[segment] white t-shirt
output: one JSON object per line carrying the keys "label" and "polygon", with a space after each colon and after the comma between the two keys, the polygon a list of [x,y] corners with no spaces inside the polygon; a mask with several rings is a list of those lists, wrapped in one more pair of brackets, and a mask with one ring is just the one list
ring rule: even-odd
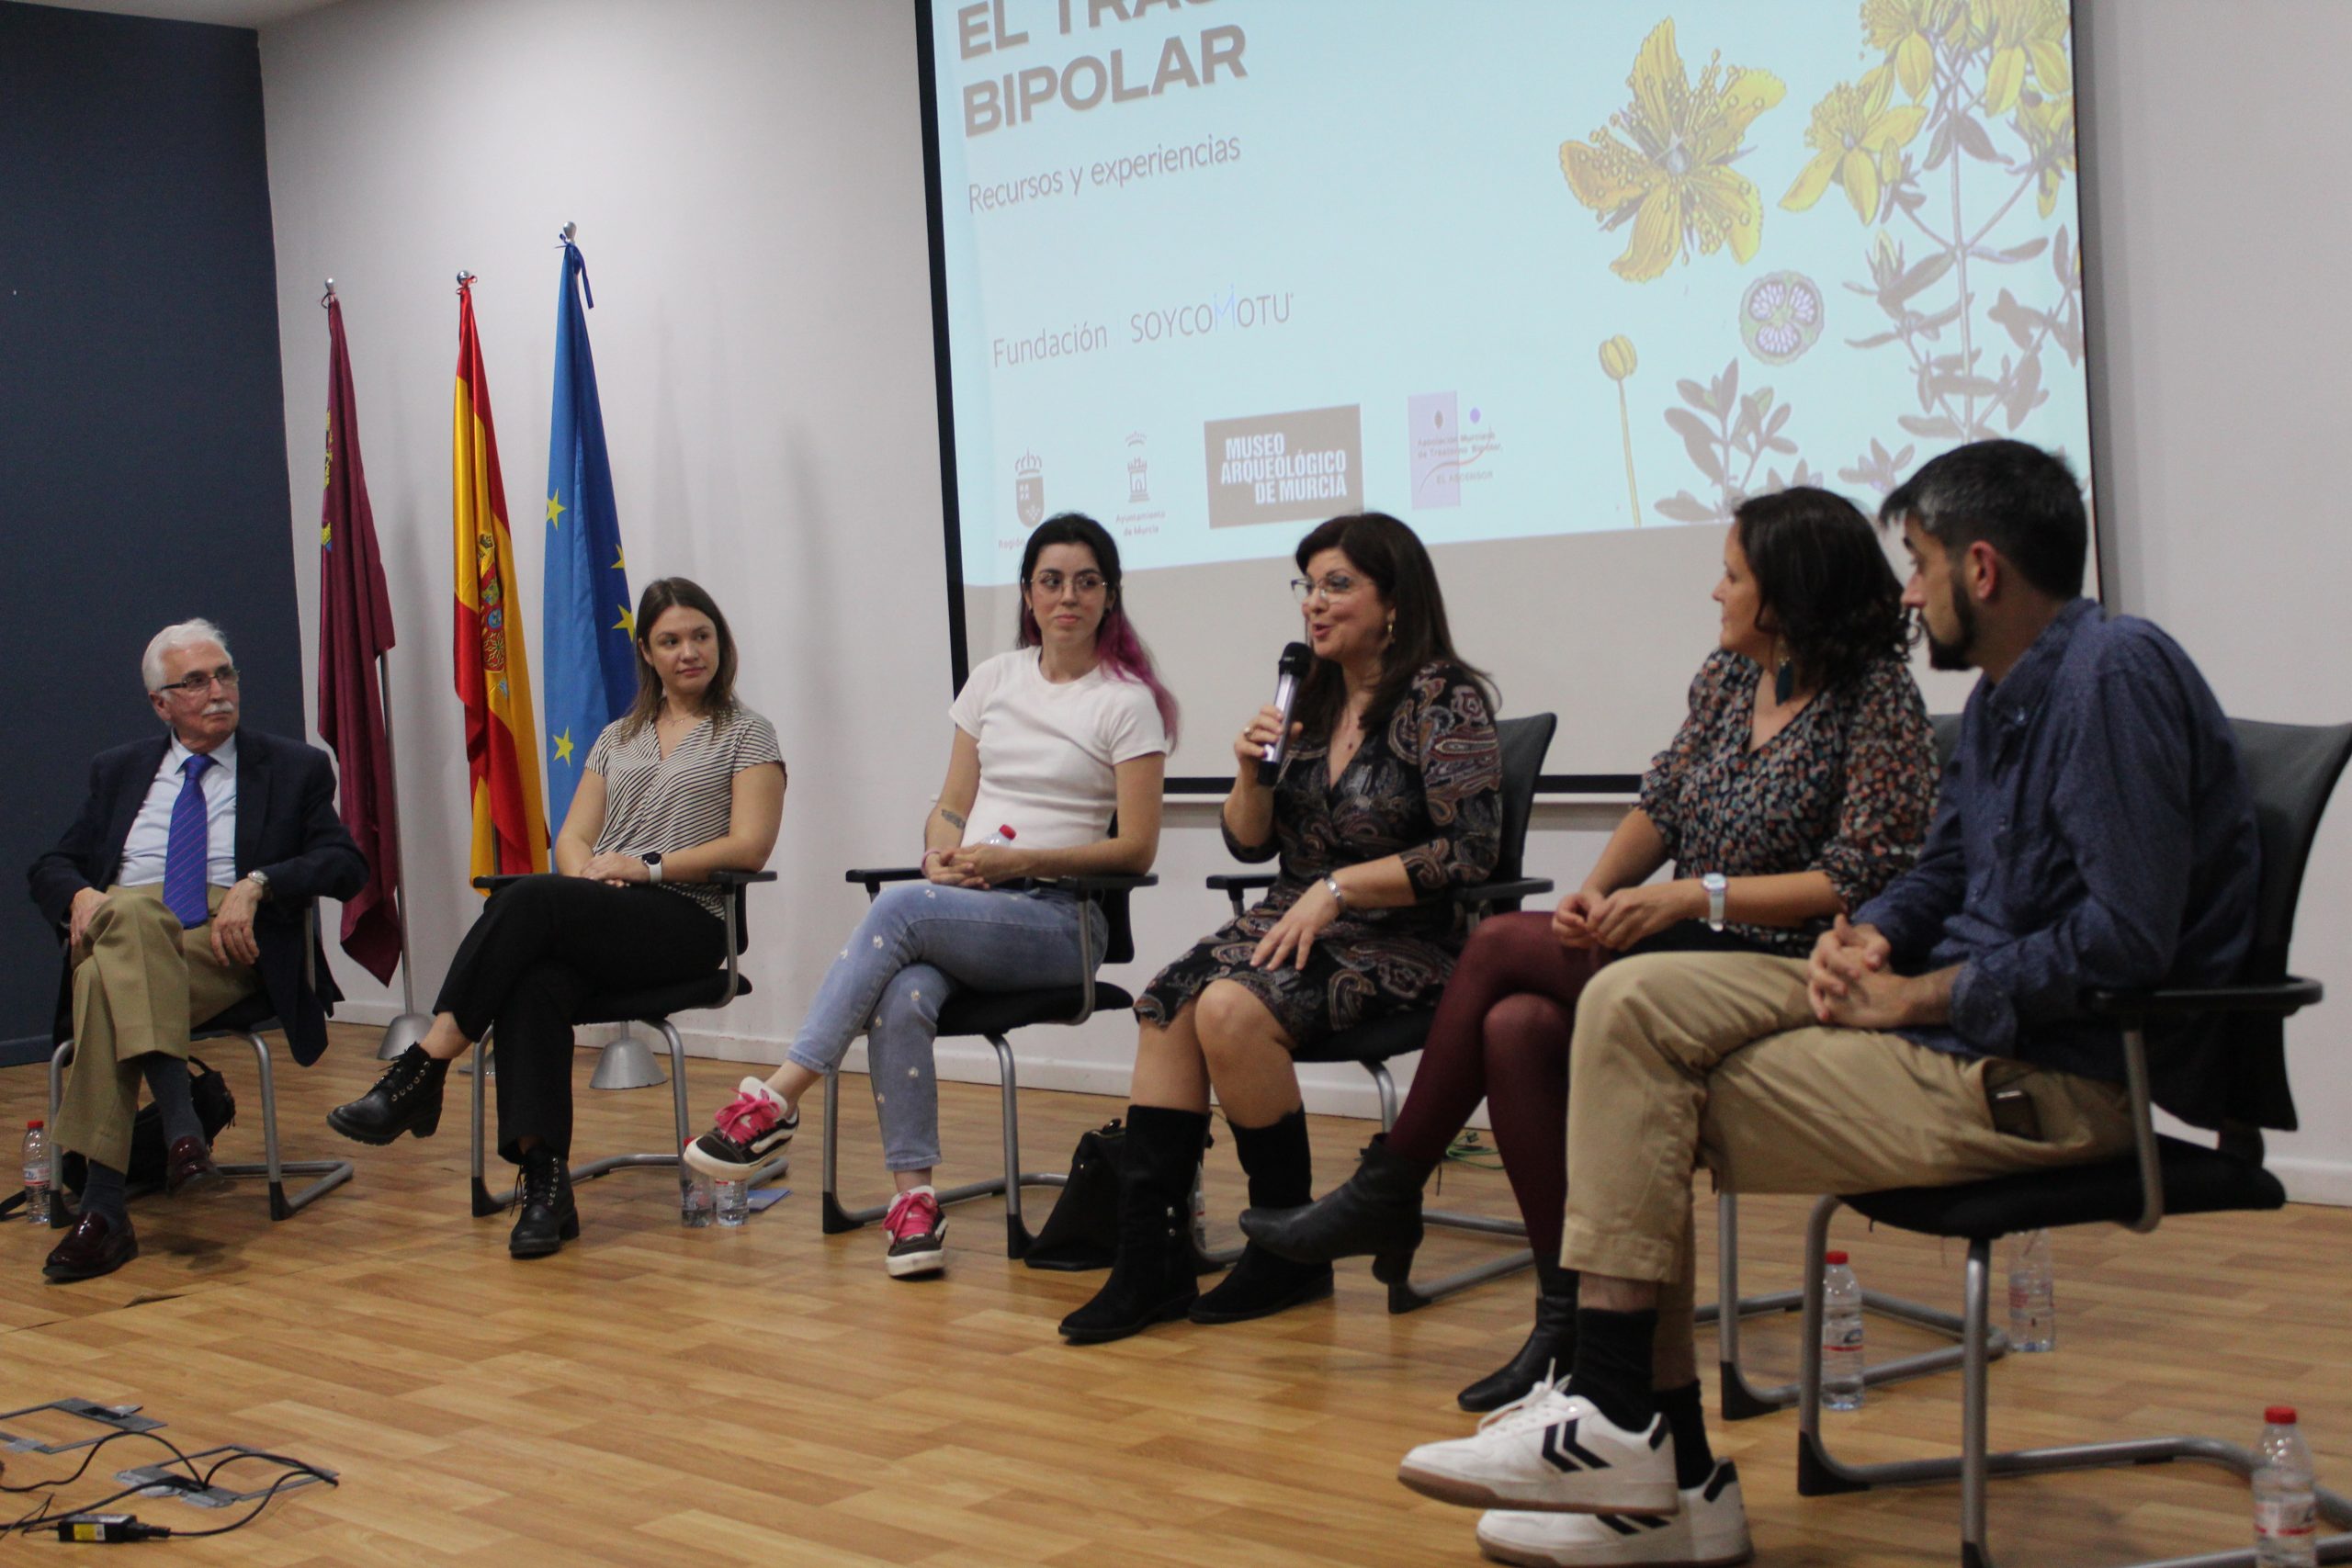
{"label": "white t-shirt", "polygon": [[1124,761],[1169,750],[1168,737],[1148,687],[1114,676],[1100,666],[1075,682],[1050,683],[1040,671],[1040,650],[1030,647],[992,657],[974,669],[949,710],[955,726],[978,741],[981,776],[963,842],[980,843],[1009,824],[1020,847],[1070,849],[1102,840],[1116,805],[1115,767]]}

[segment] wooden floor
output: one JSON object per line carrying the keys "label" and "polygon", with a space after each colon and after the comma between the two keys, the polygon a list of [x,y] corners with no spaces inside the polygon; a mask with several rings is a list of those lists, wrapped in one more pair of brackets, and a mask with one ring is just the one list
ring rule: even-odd
{"label": "wooden floor", "polygon": [[[335,1138],[320,1118],[371,1079],[373,1030],[343,1026],[324,1064],[282,1081],[288,1155],[356,1151],[357,1181],[287,1223],[271,1224],[257,1183],[203,1205],[140,1204],[141,1258],[107,1280],[52,1287],[38,1274],[49,1231],[0,1225],[0,1410],[71,1395],[141,1404],[184,1449],[242,1441],[338,1470],[343,1484],[289,1495],[233,1537],[174,1544],[174,1561],[264,1565],[608,1563],[1233,1564],[1241,1567],[1476,1562],[1473,1514],[1417,1497],[1392,1479],[1408,1446],[1472,1429],[1451,1395],[1517,1346],[1532,1289],[1522,1277],[1395,1318],[1361,1262],[1344,1268],[1336,1301],[1238,1327],[1166,1326],[1112,1347],[1066,1348],[1054,1327],[1100,1278],[1033,1272],[1002,1258],[1000,1213],[983,1201],[954,1210],[944,1280],[889,1280],[876,1234],[820,1235],[816,1100],[800,1133],[797,1191],[739,1232],[681,1230],[667,1172],[622,1172],[582,1189],[583,1237],[553,1259],[517,1264],[504,1254],[506,1221],[469,1216],[460,1077],[438,1137],[370,1151]],[[2152,1239],[2082,1230],[2057,1238],[2062,1350],[1995,1367],[1992,1425],[1996,1447],[2193,1430],[2252,1441],[2266,1402],[2299,1404],[2324,1481],[2352,1482],[2352,1312],[2342,1298],[2352,1212],[2300,1207],[2279,1215],[2170,1222]],[[1994,1492],[1994,1544],[2009,1563],[2093,1563],[2242,1545],[2249,1514],[2244,1490],[2218,1470],[2171,1466],[2012,1483]],[[1794,1492],[1792,1415],[1715,1427],[1717,1450],[1739,1461],[1761,1562],[1912,1565],[1956,1560],[1957,1494],[1943,1487],[1804,1500]],[[1853,1458],[1924,1456],[1957,1440],[1957,1377],[1882,1390],[1831,1434]],[[1957,1307],[1960,1250],[1849,1225],[1840,1233],[1867,1284]],[[667,1092],[591,1093],[582,1060],[579,1154],[663,1145]],[[1751,1292],[1793,1284],[1804,1202],[1766,1199],[1743,1205],[1744,1266]],[[1117,1111],[1113,1100],[1031,1091],[1023,1098],[1027,1164],[1058,1168],[1080,1131]],[[994,1089],[943,1088],[952,1180],[993,1169]],[[862,1080],[849,1084],[844,1168],[868,1199],[884,1187]],[[1764,1376],[1792,1374],[1794,1318],[1751,1322],[1748,1351]],[[224,1157],[259,1157],[251,1064],[220,1054],[248,1114],[222,1141]],[[1500,1213],[1509,1201],[1498,1173],[1449,1171],[1445,1203]],[[1348,1168],[1364,1125],[1317,1121],[1318,1187]],[[39,1112],[45,1084],[33,1068],[0,1072],[0,1127]],[[1210,1205],[1228,1235],[1241,1185],[1224,1138],[1211,1156]],[[741,1068],[696,1062],[691,1078],[697,1118],[721,1100]],[[195,1529],[221,1519],[174,1501],[140,1502],[143,1518]],[[59,1473],[59,1460],[14,1455],[10,1484]],[[160,1456],[125,1440],[102,1456],[103,1472]],[[1440,1268],[1484,1244],[1445,1239],[1423,1253]],[[1922,1341],[1873,1319],[1873,1350]],[[38,1562],[51,1546],[8,1542],[0,1560]],[[1713,1293],[1712,1226],[1702,1239],[1702,1301]]]}

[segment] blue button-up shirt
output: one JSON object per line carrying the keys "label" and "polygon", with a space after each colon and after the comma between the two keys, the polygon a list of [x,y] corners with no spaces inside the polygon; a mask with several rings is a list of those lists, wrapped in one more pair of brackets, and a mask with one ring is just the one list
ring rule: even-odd
{"label": "blue button-up shirt", "polygon": [[1949,1026],[1902,1032],[1918,1043],[1960,1055],[2012,1056],[2054,1069],[2117,1081],[2124,1077],[2119,1030],[2082,1015],[2081,999],[2090,990],[2224,983],[2236,978],[2250,941],[2260,855],[2251,800],[2230,727],[2211,690],[2179,645],[2149,621],[2104,615],[2092,600],[2070,603],[1999,682],[1981,681],[1968,701],[1927,845],[1917,866],[1855,915],[1888,937],[1898,969],[1915,973],[1957,966]]}

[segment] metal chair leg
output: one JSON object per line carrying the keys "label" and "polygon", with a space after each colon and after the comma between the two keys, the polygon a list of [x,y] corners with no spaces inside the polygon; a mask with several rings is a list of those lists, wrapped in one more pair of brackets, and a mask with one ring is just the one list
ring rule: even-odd
{"label": "metal chair leg", "polygon": [[500,1213],[504,1205],[491,1195],[484,1180],[485,1149],[484,1079],[490,1075],[484,1070],[495,1029],[487,1031],[471,1049],[469,1060],[473,1070],[469,1074],[470,1165],[471,1211],[477,1219]]}
{"label": "metal chair leg", "polygon": [[[353,1179],[356,1167],[348,1159],[283,1160],[280,1154],[272,1057],[266,1042],[255,1032],[239,1032],[239,1036],[254,1049],[257,1066],[264,1127],[264,1162],[222,1164],[218,1168],[226,1176],[266,1176],[272,1220],[284,1221],[332,1190]],[[289,1198],[284,1187],[287,1175],[317,1177]]]}
{"label": "metal chair leg", "polygon": [[[1007,1256],[1015,1259],[1024,1256],[1034,1240],[1023,1221],[1019,1190],[1023,1187],[1061,1187],[1067,1184],[1067,1175],[1059,1172],[1021,1172],[1019,1167],[1017,1076],[1011,1046],[1001,1034],[985,1035],[994,1051],[999,1065],[1004,1175],[935,1190],[935,1200],[942,1209],[977,1198],[1001,1195],[1005,1198]],[[823,1235],[842,1234],[875,1223],[888,1214],[888,1202],[853,1210],[840,1202],[838,1182],[839,1073],[826,1076],[824,1172],[820,1217]]]}
{"label": "metal chair leg", "polygon": [[[1871,1463],[1843,1462],[1829,1452],[1821,1437],[1819,1329],[1822,1316],[1822,1259],[1830,1219],[1840,1202],[1835,1197],[1818,1201],[1806,1229],[1805,1336],[1802,1348],[1798,1491],[1807,1496],[1896,1485],[1960,1481],[1962,1491],[1962,1568],[1994,1568],[1987,1539],[1985,1489],[1991,1478],[2190,1461],[2216,1464],[2249,1481],[2259,1464],[2254,1453],[2239,1445],[2195,1436],[2177,1436],[1987,1453],[1986,1396],[1993,1335],[1986,1333],[1991,1277],[1991,1242],[1971,1242],[1966,1269],[1966,1325],[1977,1329],[1963,1341],[1962,1452],[1945,1458]],[[2322,1486],[2314,1490],[2319,1516],[2338,1531],[2316,1543],[2321,1563],[2352,1563],[2352,1498]],[[2151,1561],[2130,1568],[2256,1568],[2251,1548]]]}
{"label": "metal chair leg", "polygon": [[53,1228],[63,1228],[69,1222],[62,1174],[62,1150],[54,1132],[57,1114],[62,1103],[62,1069],[73,1055],[74,1043],[69,1039],[58,1044],[49,1059],[48,1122],[51,1135],[48,1140],[50,1225]]}
{"label": "metal chair leg", "polygon": [[[1797,1403],[1799,1383],[1759,1386],[1748,1379],[1740,1358],[1740,1321],[1747,1317],[1798,1311],[1804,1292],[1792,1290],[1746,1297],[1738,1293],[1737,1210],[1736,1194],[1718,1194],[1718,1242],[1719,1301],[1698,1308],[1696,1322],[1716,1324],[1721,1380],[1721,1415],[1728,1422],[1774,1414]],[[1865,1372],[1866,1386],[1877,1386],[1945,1370],[1964,1363],[1964,1318],[1907,1299],[1865,1289],[1862,1301],[1867,1311],[1951,1337],[1961,1343],[1877,1362]],[[2000,1359],[2010,1348],[2006,1332],[1984,1325],[1988,1359]],[[1722,1310],[1724,1302],[1735,1303],[1737,1311],[1727,1314]]]}

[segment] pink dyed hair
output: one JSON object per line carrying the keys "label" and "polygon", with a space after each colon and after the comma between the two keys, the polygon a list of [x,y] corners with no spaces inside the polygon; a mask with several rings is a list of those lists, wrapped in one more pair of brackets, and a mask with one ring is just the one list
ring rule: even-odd
{"label": "pink dyed hair", "polygon": [[1151,654],[1125,610],[1120,561],[1115,542],[1101,525],[1083,513],[1065,513],[1046,520],[1032,532],[1025,545],[1020,575],[1023,594],[1018,615],[1018,644],[1023,648],[1041,645],[1042,634],[1027,601],[1027,587],[1041,550],[1053,544],[1074,544],[1089,549],[1104,579],[1109,599],[1096,635],[1097,660],[1114,678],[1143,684],[1150,693],[1172,747],[1179,732],[1180,712],[1178,702],[1159,678]]}

